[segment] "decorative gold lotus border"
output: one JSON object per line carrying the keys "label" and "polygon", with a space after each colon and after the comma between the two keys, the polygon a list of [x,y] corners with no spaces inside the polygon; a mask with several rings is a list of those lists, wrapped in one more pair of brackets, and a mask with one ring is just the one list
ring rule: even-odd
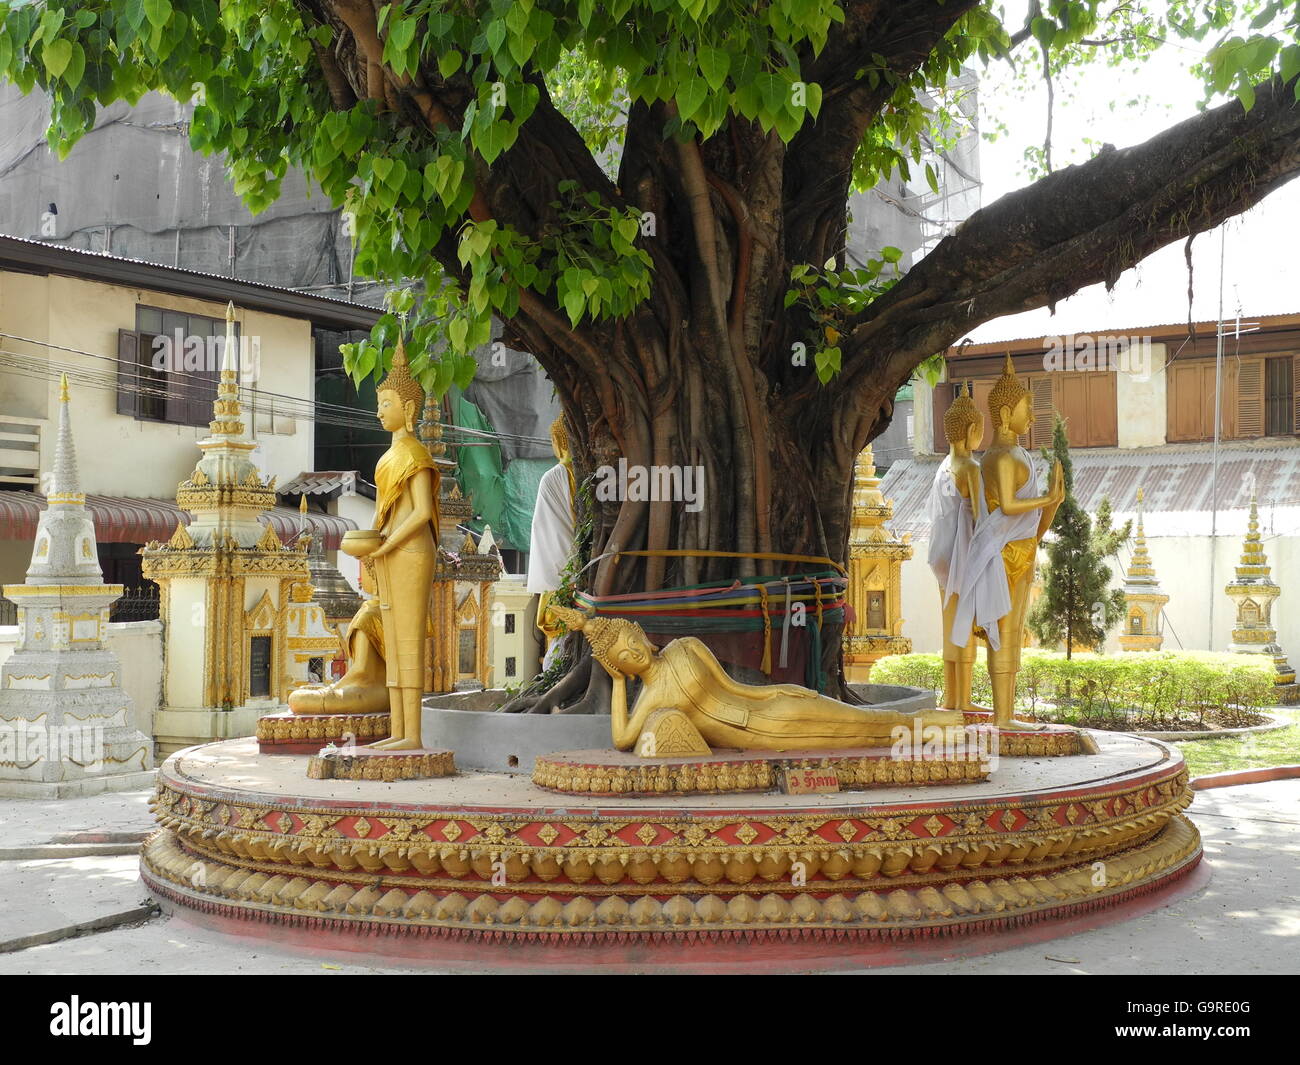
{"label": "decorative gold lotus border", "polygon": [[932,885],[830,893],[773,888],[762,895],[735,893],[728,899],[707,890],[698,895],[636,891],[592,897],[589,893],[566,899],[528,887],[490,892],[470,885],[444,894],[429,889],[405,890],[383,878],[359,885],[296,872],[253,871],[228,862],[187,852],[171,832],[158,832],[146,843],[142,855],[142,876],[156,894],[183,905],[233,916],[320,927],[339,926],[361,930],[443,935],[492,934],[556,936],[587,944],[593,937],[716,932],[758,938],[768,933],[817,934],[827,931],[869,936],[976,930],[1075,913],[1115,903],[1158,887],[1191,869],[1200,858],[1199,834],[1186,818],[1175,814],[1152,838],[1109,857],[1101,866],[1076,865],[1039,876],[1009,875]]}
{"label": "decorative gold lotus border", "polygon": [[337,740],[351,733],[358,741],[382,739],[388,737],[390,716],[387,712],[366,714],[308,715],[282,714],[263,716],[256,722],[256,739],[263,744],[302,743]]}
{"label": "decorative gold lotus border", "polygon": [[[1070,727],[1058,727],[1040,732],[1030,732],[998,730],[997,746],[988,748],[1000,757],[1016,758],[1023,757],[1063,757],[1098,754],[1098,747],[1092,737],[1085,731]],[[993,728],[987,715],[977,716],[967,714],[967,727],[977,727]]]}
{"label": "decorative gold lotus border", "polygon": [[220,861],[273,863],[287,872],[307,866],[344,876],[358,870],[372,874],[491,879],[499,862],[508,881],[565,879],[569,884],[711,884],[787,880],[798,861],[808,881],[966,875],[989,866],[1058,867],[1135,846],[1156,833],[1192,801],[1185,767],[1175,763],[1166,772],[1079,795],[974,799],[880,808],[843,806],[776,814],[771,811],[702,811],[695,816],[616,811],[609,814],[431,809],[417,814],[380,808],[344,809],[314,806],[298,797],[277,805],[243,802],[195,789],[161,771],[154,812],[160,824],[202,857]]}
{"label": "decorative gold lotus border", "polygon": [[342,748],[309,757],[306,776],[311,779],[331,779],[357,781],[374,781],[421,780],[451,776],[457,773],[452,750],[348,754]]}
{"label": "decorative gold lotus border", "polygon": [[558,792],[589,795],[647,795],[762,792],[777,788],[785,769],[824,768],[835,770],[842,791],[885,786],[904,786],[978,782],[987,779],[991,766],[975,757],[917,760],[851,755],[800,758],[780,755],[728,761],[704,757],[685,763],[648,763],[629,765],[572,760],[562,755],[538,756],[532,776],[533,784]]}

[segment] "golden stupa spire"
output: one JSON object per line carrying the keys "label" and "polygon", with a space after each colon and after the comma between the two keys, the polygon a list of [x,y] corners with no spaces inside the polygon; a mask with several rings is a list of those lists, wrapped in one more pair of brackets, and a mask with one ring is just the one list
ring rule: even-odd
{"label": "golden stupa spire", "polygon": [[1256,495],[1252,491],[1248,527],[1240,562],[1236,568],[1236,579],[1248,581],[1269,580],[1270,569],[1260,536]]}
{"label": "golden stupa spire", "polygon": [[1144,500],[1144,490],[1139,486],[1137,493],[1136,533],[1133,557],[1126,576],[1126,584],[1134,584],[1155,585],[1157,582],[1154,568],[1145,537],[1143,504]]}

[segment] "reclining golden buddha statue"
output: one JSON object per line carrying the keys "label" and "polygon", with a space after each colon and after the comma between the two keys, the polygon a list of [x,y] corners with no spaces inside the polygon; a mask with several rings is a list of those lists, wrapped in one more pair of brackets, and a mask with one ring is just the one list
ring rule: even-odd
{"label": "reclining golden buddha statue", "polygon": [[[889,746],[896,739],[895,728],[911,728],[917,717],[923,726],[962,726],[964,719],[960,710],[925,710],[914,715],[845,703],[793,684],[751,685],[731,679],[702,640],[691,637],[676,638],[660,651],[637,624],[623,619],[594,617],[574,609],[551,605],[551,610],[569,629],[585,633],[595,657],[612,677],[611,728],[614,747],[649,757],[708,752],[710,747],[783,751]],[[639,678],[642,687],[629,716],[626,687],[628,676]],[[685,731],[695,743],[663,742],[671,735],[680,736]]]}

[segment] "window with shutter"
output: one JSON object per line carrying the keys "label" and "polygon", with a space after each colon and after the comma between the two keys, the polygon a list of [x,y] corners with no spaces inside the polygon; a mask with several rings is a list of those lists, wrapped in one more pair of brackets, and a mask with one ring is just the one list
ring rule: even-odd
{"label": "window with shutter", "polygon": [[1293,356],[1269,357],[1263,362],[1264,390],[1263,402],[1264,410],[1264,433],[1269,436],[1290,435],[1294,430],[1294,410],[1295,406],[1293,364]]}
{"label": "window with shutter", "polygon": [[[1168,369],[1167,401],[1169,442],[1187,442],[1211,440],[1214,434],[1215,365],[1213,360],[1198,360],[1171,364]],[[1224,421],[1228,421],[1227,415],[1232,413],[1235,422],[1235,409],[1230,406],[1230,400],[1236,394],[1228,375],[1224,376]]]}
{"label": "window with shutter", "polygon": [[1050,447],[1053,433],[1054,395],[1053,375],[1044,373],[1031,375],[1029,383],[1034,421],[1027,442],[1022,439],[1022,444],[1033,448]]}
{"label": "window with shutter", "polygon": [[1095,372],[1086,375],[1086,447],[1118,446],[1117,421],[1117,374],[1113,372]]}
{"label": "window with shutter", "polygon": [[[219,380],[221,353],[226,328],[225,320],[140,305],[136,308],[137,334],[136,370],[133,409],[125,410],[122,394],[123,381],[119,370],[119,413],[129,413],[139,419],[198,426],[210,423]],[[166,359],[155,358],[158,353],[170,353]],[[240,329],[236,324],[236,340]]]}
{"label": "window with shutter", "polygon": [[1235,438],[1255,438],[1264,435],[1264,365],[1261,359],[1241,359],[1236,366],[1236,394],[1234,407],[1236,414],[1235,424],[1231,435]]}
{"label": "window with shutter", "polygon": [[137,383],[139,375],[139,356],[140,338],[138,334],[130,330],[118,329],[117,381],[117,413],[134,417],[138,415],[137,397],[138,399]]}
{"label": "window with shutter", "polygon": [[951,403],[955,394],[955,385],[951,382],[943,382],[935,385],[933,391],[932,415],[933,441],[933,454],[943,454],[947,452],[948,448],[943,426],[944,415]]}
{"label": "window with shutter", "polygon": [[1293,432],[1300,436],[1300,353],[1292,356],[1292,379],[1293,401]]}

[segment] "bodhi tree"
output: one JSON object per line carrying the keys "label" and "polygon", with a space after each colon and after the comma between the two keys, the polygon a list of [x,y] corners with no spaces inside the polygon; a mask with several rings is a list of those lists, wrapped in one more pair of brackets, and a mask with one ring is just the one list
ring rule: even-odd
{"label": "bodhi tree", "polygon": [[[96,107],[158,89],[195,103],[190,138],[197,149],[225,154],[237,190],[254,211],[273,201],[288,167],[303,167],[355,226],[358,271],[377,279],[422,281],[348,358],[354,375],[382,374],[401,326],[423,381],[435,391],[469,380],[495,315],[512,347],[532,353],[553,381],[569,425],[580,478],[603,465],[703,467],[704,507],[633,498],[595,508],[582,579],[596,595],[648,590],[760,573],[757,554],[845,557],[854,458],[890,422],[893,396],[919,366],[983,321],[1056,302],[1089,283],[1110,282],[1159,247],[1206,230],[1255,203],[1300,170],[1298,13],[1294,0],[1033,0],[1024,23],[1004,24],[999,5],[968,0],[160,0],[0,0],[0,74],[52,98],[51,144],[65,151],[92,125]],[[1147,142],[1056,171],[985,207],[901,276],[896,249],[884,249],[865,267],[845,268],[847,197],[921,161],[924,146],[946,137],[945,87],[969,64],[1045,62],[1045,74],[1147,52],[1179,38],[1201,43],[1207,107]]]}

